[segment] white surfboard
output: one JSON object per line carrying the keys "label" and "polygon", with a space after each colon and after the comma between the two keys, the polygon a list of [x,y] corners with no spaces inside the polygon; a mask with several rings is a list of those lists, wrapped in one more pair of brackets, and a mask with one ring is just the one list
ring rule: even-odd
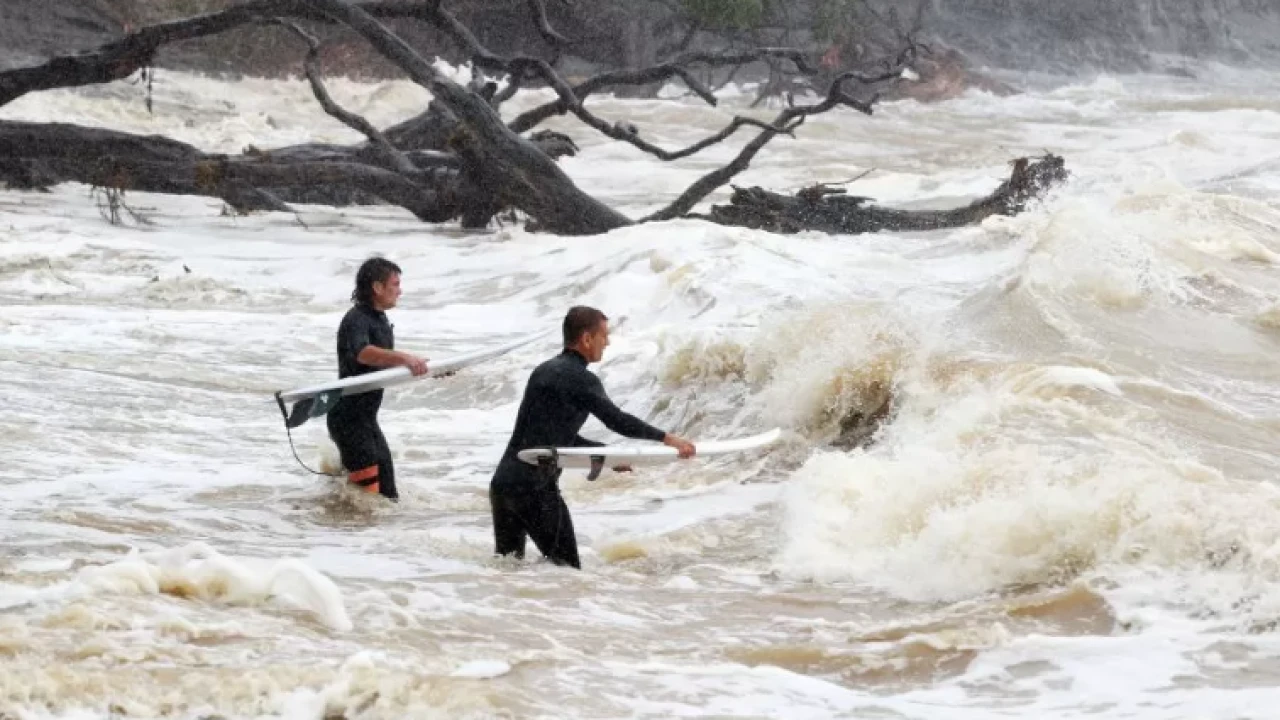
{"label": "white surfboard", "polygon": [[[526,336],[500,346],[441,359],[428,360],[428,374],[414,377],[408,368],[401,366],[304,387],[274,394],[286,419],[286,427],[293,428],[305,423],[307,419],[325,414],[340,397],[376,390],[430,377],[436,378],[503,355],[547,336],[552,331],[548,330]],[[287,408],[288,404],[295,404],[291,413]]]}
{"label": "white surfboard", "polygon": [[[642,466],[666,464],[680,459],[675,448],[654,443],[643,445],[614,445],[598,447],[531,448],[519,451],[516,456],[525,463],[536,465],[541,461],[552,461],[560,468],[587,468],[591,470],[590,480],[598,475],[601,469],[621,465]],[[762,448],[773,444],[782,434],[778,427],[763,433],[740,438],[702,442],[695,442],[696,454],[694,458],[717,456]]]}

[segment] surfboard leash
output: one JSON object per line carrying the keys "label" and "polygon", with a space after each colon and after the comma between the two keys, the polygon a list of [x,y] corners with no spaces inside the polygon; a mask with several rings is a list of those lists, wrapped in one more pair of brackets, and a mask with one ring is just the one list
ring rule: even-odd
{"label": "surfboard leash", "polygon": [[299,465],[305,470],[313,474],[320,476],[336,478],[342,477],[342,474],[337,474],[318,471],[311,468],[302,461],[297,452],[292,438],[290,420],[287,410],[279,392],[276,392],[275,397],[285,422],[286,433],[288,438],[292,454]]}

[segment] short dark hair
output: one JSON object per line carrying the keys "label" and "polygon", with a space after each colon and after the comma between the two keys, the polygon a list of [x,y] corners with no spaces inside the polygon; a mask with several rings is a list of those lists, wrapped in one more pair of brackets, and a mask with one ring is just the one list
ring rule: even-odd
{"label": "short dark hair", "polygon": [[394,274],[402,274],[401,268],[393,262],[381,257],[371,257],[362,264],[356,274],[355,285],[351,295],[352,302],[359,304],[372,304],[373,296],[373,285],[377,282],[385,282]]}
{"label": "short dark hair", "polygon": [[596,330],[602,323],[608,320],[607,316],[596,308],[585,306],[574,306],[566,313],[563,323],[563,340],[566,347],[573,345],[580,339],[582,335]]}

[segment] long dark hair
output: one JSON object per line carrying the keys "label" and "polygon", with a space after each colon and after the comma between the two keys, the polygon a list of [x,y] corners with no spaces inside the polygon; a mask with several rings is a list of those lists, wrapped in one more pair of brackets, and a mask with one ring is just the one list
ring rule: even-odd
{"label": "long dark hair", "polygon": [[377,282],[386,282],[393,274],[402,274],[401,268],[393,262],[381,257],[372,257],[363,263],[356,274],[355,285],[351,295],[352,303],[372,305],[373,301],[373,285]]}

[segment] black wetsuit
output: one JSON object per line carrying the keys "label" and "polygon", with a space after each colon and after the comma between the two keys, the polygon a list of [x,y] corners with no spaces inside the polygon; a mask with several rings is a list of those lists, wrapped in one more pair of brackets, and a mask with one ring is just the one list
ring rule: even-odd
{"label": "black wetsuit", "polygon": [[607,396],[599,378],[587,370],[587,359],[573,350],[566,351],[540,365],[530,375],[509,443],[491,481],[490,497],[497,554],[523,557],[527,537],[531,537],[541,553],[554,563],[581,567],[571,516],[558,490],[559,469],[534,466],[518,460],[518,450],[537,447],[598,446],[602,444],[577,435],[590,413],[611,430],[629,438],[660,441],[666,436],[663,431],[619,409]]}
{"label": "black wetsuit", "polygon": [[[352,481],[365,487],[377,483],[379,493],[394,500],[398,498],[390,449],[376,419],[383,395],[382,388],[371,391],[342,397],[327,414],[327,425],[330,437],[338,447],[343,465],[352,475]],[[394,349],[393,327],[385,314],[366,304],[356,304],[344,316],[337,333],[337,353],[340,379],[380,370],[358,362],[355,357],[368,345],[388,350]]]}

